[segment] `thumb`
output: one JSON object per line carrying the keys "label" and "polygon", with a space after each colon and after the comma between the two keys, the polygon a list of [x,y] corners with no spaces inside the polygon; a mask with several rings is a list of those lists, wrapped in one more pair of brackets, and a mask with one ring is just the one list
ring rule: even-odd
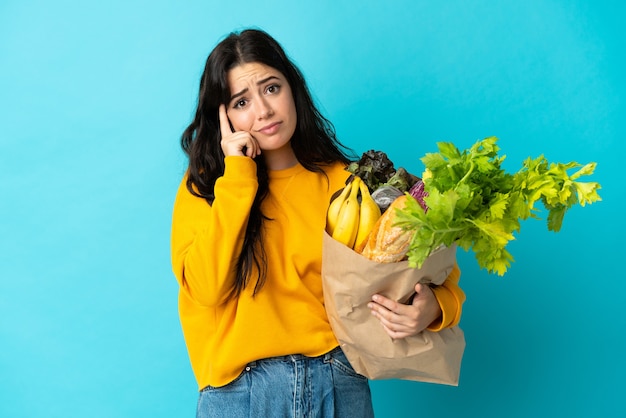
{"label": "thumb", "polygon": [[425,290],[426,285],[422,283],[417,283],[414,288],[415,292],[419,295],[421,293]]}
{"label": "thumb", "polygon": [[427,285],[426,285],[422,283],[417,283],[414,288],[415,292],[415,294],[413,298],[413,302],[424,299],[426,296],[426,291],[429,290]]}

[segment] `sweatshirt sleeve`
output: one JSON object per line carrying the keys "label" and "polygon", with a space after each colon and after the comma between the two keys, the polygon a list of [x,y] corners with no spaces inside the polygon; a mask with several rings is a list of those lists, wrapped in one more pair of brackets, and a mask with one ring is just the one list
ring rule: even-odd
{"label": "sweatshirt sleeve", "polygon": [[192,195],[186,187],[186,175],[179,186],[174,205],[172,222],[171,243],[172,268],[182,291],[195,302],[207,306],[217,306],[226,300],[233,287],[238,256],[241,252],[250,211],[258,186],[256,171],[256,164],[251,158],[240,156],[230,156],[225,158],[225,171],[223,176],[217,179],[214,190],[215,198],[211,206],[205,199]]}
{"label": "sweatshirt sleeve", "polygon": [[430,325],[427,329],[431,331],[439,331],[443,329],[457,325],[460,320],[462,311],[462,305],[465,300],[465,294],[462,289],[458,285],[461,273],[457,264],[455,264],[451,273],[443,284],[432,289],[441,308],[442,312],[441,317]]}

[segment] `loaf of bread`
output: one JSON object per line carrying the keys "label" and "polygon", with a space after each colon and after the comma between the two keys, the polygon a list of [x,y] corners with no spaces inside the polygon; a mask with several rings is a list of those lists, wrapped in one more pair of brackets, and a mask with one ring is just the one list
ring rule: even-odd
{"label": "loaf of bread", "polygon": [[393,226],[396,219],[396,209],[405,208],[407,196],[403,195],[394,200],[378,220],[368,237],[355,251],[360,253],[365,257],[374,261],[384,263],[397,262],[404,259],[408,250],[409,245],[414,233],[413,231],[406,231],[397,226]]}

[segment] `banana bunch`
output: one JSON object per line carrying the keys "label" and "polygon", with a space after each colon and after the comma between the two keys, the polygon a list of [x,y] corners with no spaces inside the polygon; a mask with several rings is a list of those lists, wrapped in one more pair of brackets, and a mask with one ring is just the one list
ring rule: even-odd
{"label": "banana bunch", "polygon": [[354,176],[335,199],[330,203],[327,214],[327,225],[326,230],[334,239],[346,245],[351,248],[355,248],[366,239],[381,215],[380,209],[370,194],[368,187],[358,176]]}

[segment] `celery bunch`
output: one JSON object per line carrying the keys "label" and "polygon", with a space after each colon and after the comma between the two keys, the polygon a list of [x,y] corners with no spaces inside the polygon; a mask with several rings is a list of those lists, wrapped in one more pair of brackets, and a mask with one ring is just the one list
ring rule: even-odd
{"label": "celery bunch", "polygon": [[[420,160],[425,164],[424,187],[428,195],[424,200],[428,207],[426,212],[415,199],[408,199],[406,208],[398,211],[398,225],[415,232],[408,251],[409,265],[419,268],[427,257],[442,244],[448,246],[455,242],[463,249],[473,251],[480,267],[503,276],[514,259],[505,247],[520,229],[520,222],[530,217],[538,219],[536,204],[539,200],[548,211],[547,222],[548,230],[556,232],[560,230],[566,210],[578,203],[582,206],[601,200],[598,191],[601,187],[597,182],[580,182],[579,177],[593,174],[597,163],[590,163],[583,166],[575,162],[565,164],[548,162],[543,155],[525,160],[521,169],[515,173],[508,173],[500,167],[506,156],[498,156],[497,137],[489,137],[475,143],[471,148],[461,151],[453,144],[448,142],[438,142],[438,153],[428,153]],[[567,174],[573,168],[579,168],[575,173]]]}

